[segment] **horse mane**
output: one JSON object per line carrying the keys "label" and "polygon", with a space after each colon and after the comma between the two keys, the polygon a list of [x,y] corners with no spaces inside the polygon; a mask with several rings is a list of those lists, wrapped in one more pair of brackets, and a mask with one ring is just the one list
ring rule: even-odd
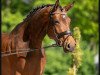
{"label": "horse mane", "polygon": [[[25,21],[27,21],[28,18],[36,13],[36,11],[45,7],[54,6],[54,4],[48,4],[44,5],[38,6],[37,7],[32,9],[29,13],[24,20]],[[60,6],[59,7],[62,11],[62,7]]]}
{"label": "horse mane", "polygon": [[37,12],[36,11],[45,7],[53,6],[55,4],[49,4],[45,5],[37,6],[37,7],[32,9],[28,14],[24,20],[24,21],[28,21],[26,20]]}

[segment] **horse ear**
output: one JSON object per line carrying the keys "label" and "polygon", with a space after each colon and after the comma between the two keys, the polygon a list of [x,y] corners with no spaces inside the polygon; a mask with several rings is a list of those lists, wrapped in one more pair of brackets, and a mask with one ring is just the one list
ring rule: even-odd
{"label": "horse ear", "polygon": [[56,0],[56,1],[52,10],[52,12],[56,11],[59,6],[59,0]]}
{"label": "horse ear", "polygon": [[67,11],[71,9],[74,5],[75,1],[74,1],[68,5],[62,8],[65,10],[66,11]]}

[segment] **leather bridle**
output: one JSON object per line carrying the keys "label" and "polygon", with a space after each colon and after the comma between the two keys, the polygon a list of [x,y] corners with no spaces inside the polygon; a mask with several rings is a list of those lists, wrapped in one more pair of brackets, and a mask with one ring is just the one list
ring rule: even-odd
{"label": "leather bridle", "polygon": [[[54,13],[50,12],[49,16],[50,18],[50,22],[53,26],[53,30],[57,40],[61,40],[59,39],[61,38],[65,35],[70,36],[72,36],[72,34],[70,30],[67,30],[63,32],[59,33],[56,32],[56,29],[54,25],[56,21],[53,20],[52,15],[59,14],[61,13]],[[67,39],[69,37],[64,38]]]}

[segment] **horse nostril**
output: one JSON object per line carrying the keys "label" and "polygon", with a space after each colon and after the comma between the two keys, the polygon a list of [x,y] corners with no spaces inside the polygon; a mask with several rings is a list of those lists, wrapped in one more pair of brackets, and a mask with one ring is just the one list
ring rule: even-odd
{"label": "horse nostril", "polygon": [[70,48],[70,44],[68,44],[68,48]]}
{"label": "horse nostril", "polygon": [[76,47],[76,44],[75,45]]}

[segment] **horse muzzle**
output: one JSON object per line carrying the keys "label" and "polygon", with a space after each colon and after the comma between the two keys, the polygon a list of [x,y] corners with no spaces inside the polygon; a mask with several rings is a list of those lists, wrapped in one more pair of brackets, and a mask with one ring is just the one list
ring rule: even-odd
{"label": "horse muzzle", "polygon": [[65,53],[69,52],[73,52],[75,48],[76,44],[76,43],[73,38],[72,40],[71,38],[70,43],[67,39],[62,45],[63,49]]}
{"label": "horse muzzle", "polygon": [[69,52],[73,52],[75,48],[75,45],[67,44],[65,42],[65,46],[64,44],[63,49],[65,53]]}

